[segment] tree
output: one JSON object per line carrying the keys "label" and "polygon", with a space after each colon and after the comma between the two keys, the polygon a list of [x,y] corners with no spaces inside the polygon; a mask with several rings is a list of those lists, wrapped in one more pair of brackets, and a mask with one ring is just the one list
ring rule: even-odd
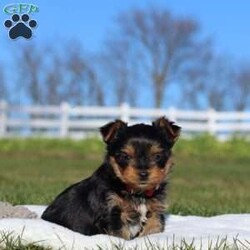
{"label": "tree", "polygon": [[[106,41],[104,51],[101,56],[101,63],[102,71],[104,71],[106,79],[110,83],[113,94],[114,104],[119,105],[125,102],[133,106],[137,106],[137,96],[139,84],[138,75],[138,60],[135,55],[131,49],[131,44],[124,38],[115,38]],[[110,97],[110,90],[108,94]]]}
{"label": "tree", "polygon": [[231,92],[231,96],[230,100],[232,105],[233,105],[233,109],[234,109],[238,111],[243,111],[250,107],[250,64],[245,62],[246,63],[239,64],[237,71],[236,69],[235,79],[235,83],[230,90]]}
{"label": "tree", "polygon": [[[142,9],[135,9],[131,11],[123,13],[119,15],[117,25],[119,37],[128,42],[133,52],[140,56],[140,62],[141,68],[139,71],[143,78],[148,82],[149,82],[153,93],[154,102],[156,107],[162,106],[164,99],[166,90],[170,83],[177,81],[180,75],[180,70],[184,64],[189,63],[194,57],[197,45],[200,43],[196,41],[199,30],[198,23],[189,18],[182,18],[171,15],[167,10],[154,7],[156,8]],[[122,53],[121,57],[126,57],[126,60],[131,61],[130,55],[124,50]]]}
{"label": "tree", "polygon": [[5,79],[5,75],[4,68],[3,69],[2,65],[0,65],[0,100],[6,100],[8,99],[7,92],[7,87]]}
{"label": "tree", "polygon": [[68,92],[63,88],[65,88],[64,83],[64,76],[65,72],[64,67],[64,63],[60,57],[56,52],[55,54],[51,55],[51,58],[49,64],[44,72],[45,78],[44,84],[45,86],[43,96],[44,94],[45,103],[47,104],[54,105],[52,104],[57,105],[62,102],[65,101],[65,91]]}
{"label": "tree", "polygon": [[32,104],[51,104],[57,105],[63,102],[68,102],[74,105],[104,104],[103,95],[101,86],[98,81],[94,68],[90,66],[90,62],[84,53],[79,43],[71,42],[56,48],[50,45],[39,46],[36,44],[30,44],[22,47],[19,51],[18,57],[22,59],[22,64],[18,64],[19,74],[17,85],[24,90],[26,99],[27,97]]}
{"label": "tree", "polygon": [[229,98],[230,92],[234,83],[234,73],[233,66],[228,58],[216,55],[214,53],[208,46],[200,51],[196,51],[199,52],[196,63],[186,70],[184,76],[183,81],[185,82],[183,85],[183,98],[182,96],[183,103],[187,108],[200,109],[205,109],[212,108],[216,110],[225,110],[230,108]]}
{"label": "tree", "polygon": [[44,95],[43,97],[44,90],[43,79],[44,65],[44,61],[46,57],[46,51],[43,51],[42,48],[34,44],[30,44],[26,46],[22,46],[17,55],[18,59],[16,60],[18,63],[16,66],[19,77],[17,84],[20,88],[23,88],[26,94],[26,98],[28,97],[31,103],[38,104],[45,104]]}
{"label": "tree", "polygon": [[94,66],[95,62],[90,56],[88,56],[83,52],[80,44],[76,42],[70,44],[68,52],[68,56],[66,59],[65,69],[68,74],[68,81],[66,85],[67,92],[66,99],[74,100],[74,104],[82,104],[89,105],[93,104],[98,105],[104,105],[104,96],[102,86],[99,81],[98,75],[96,70]]}
{"label": "tree", "polygon": [[105,104],[105,96],[103,87],[101,84],[97,71],[93,66],[92,68],[88,68],[88,79],[90,87],[89,90],[90,104],[96,104],[94,105],[104,106]]}
{"label": "tree", "polygon": [[203,91],[205,99],[207,103],[207,108],[212,108],[219,111],[223,110],[227,110],[229,107],[229,94],[231,90],[231,87],[234,82],[234,75],[232,65],[230,65],[230,61],[228,59],[219,57],[220,58],[215,58],[211,60],[210,65],[206,65],[209,67],[209,72],[207,77],[207,81],[203,81]]}

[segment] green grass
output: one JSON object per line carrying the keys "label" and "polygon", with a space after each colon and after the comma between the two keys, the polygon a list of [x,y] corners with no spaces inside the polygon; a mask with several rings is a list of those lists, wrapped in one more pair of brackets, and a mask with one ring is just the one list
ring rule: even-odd
{"label": "green grass", "polygon": [[[207,250],[250,250],[250,242],[246,241],[241,241],[236,238],[234,239],[233,243],[229,243],[226,237],[224,238],[218,238],[213,243],[212,241],[204,242],[201,241],[198,245],[199,248],[195,247],[194,241],[190,242],[186,242],[184,238],[177,244],[173,239],[173,242],[166,240],[166,244],[160,245],[154,242],[154,243],[147,239],[145,241],[146,250],[202,250],[200,249]],[[53,250],[50,248],[44,248],[38,245],[38,241],[31,244],[26,244],[22,242],[22,236],[14,237],[11,233],[5,234],[7,233],[0,233],[0,249],[3,250]],[[113,250],[124,250],[126,249],[123,244],[119,244],[111,243]],[[108,250],[111,248],[99,247],[98,250]],[[130,250],[137,250],[142,248],[136,247]],[[63,247],[57,250],[69,250]],[[90,250],[92,249],[83,248],[86,250]]]}
{"label": "green grass", "polygon": [[[168,201],[169,206],[168,210],[170,213],[186,215],[188,214],[206,216],[227,213],[250,213],[250,183],[249,179],[250,173],[250,155],[249,153],[250,143],[242,139],[233,139],[227,142],[218,142],[212,137],[205,135],[192,140],[180,140],[177,144],[174,150],[175,165],[171,174]],[[89,176],[101,163],[104,155],[104,145],[99,139],[91,139],[80,141],[48,139],[5,139],[0,141],[0,199],[15,204],[47,204],[61,191],[66,187],[71,184]]]}
{"label": "green grass", "polygon": [[191,214],[206,216],[227,213],[250,213],[250,184],[249,180],[250,172],[250,153],[249,155],[250,142],[240,139],[234,138],[227,142],[218,142],[212,137],[205,135],[192,140],[183,140],[178,143],[175,152],[176,164],[171,179],[170,198],[169,196],[170,206],[170,212],[184,215]]}
{"label": "green grass", "polygon": [[31,244],[24,244],[22,241],[22,235],[16,237],[11,234],[12,233],[7,233],[1,232],[0,235],[0,249],[3,250],[53,250],[50,248],[44,248],[35,244],[37,243],[35,242]]}

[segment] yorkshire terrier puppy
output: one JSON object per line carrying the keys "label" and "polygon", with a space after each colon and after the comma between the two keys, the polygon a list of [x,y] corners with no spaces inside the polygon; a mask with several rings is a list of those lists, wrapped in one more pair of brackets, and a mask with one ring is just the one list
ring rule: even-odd
{"label": "yorkshire terrier puppy", "polygon": [[152,125],[138,124],[129,126],[121,120],[117,120],[99,128],[106,146],[107,152],[103,164],[94,172],[92,176],[69,187],[56,197],[54,201],[49,205],[42,215],[42,219],[64,226],[72,230],[86,235],[105,234],[121,237],[128,240],[140,236],[161,232],[164,230],[165,218],[164,220],[167,177],[170,171],[172,163],[171,154],[171,150],[180,133],[180,127],[163,117],[153,122]]}

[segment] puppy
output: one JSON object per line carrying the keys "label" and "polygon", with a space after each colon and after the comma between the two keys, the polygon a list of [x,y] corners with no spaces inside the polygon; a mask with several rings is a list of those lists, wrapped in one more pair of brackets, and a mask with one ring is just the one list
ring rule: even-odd
{"label": "puppy", "polygon": [[164,222],[166,187],[167,182],[166,178],[170,171],[172,163],[171,154],[171,150],[180,133],[180,127],[163,117],[153,122],[152,125],[138,124],[129,126],[121,120],[117,120],[99,128],[106,146],[107,152],[103,164],[94,172],[92,176],[69,187],[56,197],[54,201],[49,205],[42,215],[42,219],[61,225],[75,231],[86,235],[107,234],[120,237],[129,240],[139,236],[144,236],[149,234],[162,232],[164,229]]}

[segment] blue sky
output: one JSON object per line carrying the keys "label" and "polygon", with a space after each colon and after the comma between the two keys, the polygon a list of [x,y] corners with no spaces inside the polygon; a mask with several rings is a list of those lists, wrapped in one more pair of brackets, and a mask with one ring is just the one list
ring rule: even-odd
{"label": "blue sky", "polygon": [[180,0],[107,0],[100,1],[94,0],[90,1],[76,0],[69,1],[57,0],[47,1],[43,0],[22,1],[4,0],[0,2],[0,62],[8,64],[11,71],[11,51],[18,50],[20,44],[32,42],[29,40],[19,39],[14,41],[10,40],[7,34],[7,29],[3,26],[4,21],[10,17],[2,11],[5,6],[12,3],[33,3],[39,7],[39,12],[31,16],[37,21],[38,26],[34,31],[34,35],[31,40],[35,40],[37,43],[50,42],[54,44],[74,39],[80,40],[87,51],[98,51],[102,46],[102,41],[109,36],[113,26],[113,22],[118,13],[128,10],[134,7],[146,7],[155,4],[161,7],[169,9],[175,15],[195,18],[200,24],[203,37],[213,37],[216,50],[220,53],[226,54],[238,60],[248,60],[250,56],[250,1],[244,0]]}
{"label": "blue sky", "polygon": [[[100,48],[102,41],[108,34],[117,13],[139,6],[149,6],[155,3],[170,10],[174,13],[181,16],[192,16],[200,22],[204,36],[210,36],[214,38],[217,50],[220,52],[227,53],[236,57],[246,59],[250,57],[250,51],[249,47],[250,41],[250,1],[244,0],[202,0],[204,1],[196,0],[157,0],[153,1],[145,0],[111,0],[99,1],[95,0],[89,1],[76,0],[68,1],[57,0],[49,1],[42,0],[38,1],[23,1],[38,5],[39,9],[39,13],[37,13],[33,16],[37,21],[39,25],[34,33],[35,38],[39,43],[47,40],[60,43],[60,39],[64,40],[77,38],[82,41],[83,45],[89,50],[97,50]],[[0,55],[2,60],[2,52],[6,46],[18,47],[23,39],[12,41],[8,38],[6,28],[2,25],[0,27]],[[1,13],[0,18],[1,24],[8,16],[1,11],[5,5],[16,2],[12,0],[7,1],[5,0],[0,2]]]}

